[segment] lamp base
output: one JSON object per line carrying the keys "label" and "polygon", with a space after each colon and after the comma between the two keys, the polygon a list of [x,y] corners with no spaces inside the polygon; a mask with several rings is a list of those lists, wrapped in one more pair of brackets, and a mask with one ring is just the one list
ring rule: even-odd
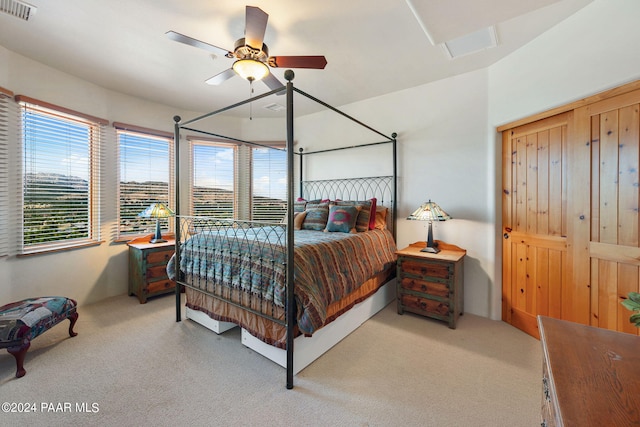
{"label": "lamp base", "polygon": [[421,252],[425,252],[437,254],[441,250],[436,247],[438,246],[437,242],[434,242],[433,235],[432,225],[432,221],[429,221],[428,232],[426,247],[422,249],[421,248]]}
{"label": "lamp base", "polygon": [[436,247],[428,247],[428,246],[420,250],[420,252],[434,253],[435,254],[439,253],[440,251],[441,250]]}
{"label": "lamp base", "polygon": [[156,217],[156,228],[155,233],[153,237],[150,241],[150,243],[159,243],[166,242],[166,240],[162,239],[161,232],[161,230],[158,217],[157,219]]}

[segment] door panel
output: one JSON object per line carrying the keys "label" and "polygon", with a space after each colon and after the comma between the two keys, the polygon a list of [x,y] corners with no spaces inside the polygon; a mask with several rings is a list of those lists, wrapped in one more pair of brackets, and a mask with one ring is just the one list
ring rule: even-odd
{"label": "door panel", "polygon": [[503,132],[503,255],[503,319],[534,336],[538,336],[536,316],[540,314],[560,316],[562,312],[562,287],[566,277],[566,214],[567,210],[565,161],[567,146],[567,125],[569,113]]}
{"label": "door panel", "polygon": [[629,102],[640,102],[640,93],[636,92],[622,97],[593,105],[590,109],[584,108],[577,111],[584,121],[591,120],[591,164],[596,166],[591,173],[591,235],[589,239],[591,274],[591,290],[590,325],[637,334],[639,330],[629,322],[630,312],[619,303],[630,292],[639,292],[639,268],[633,254],[638,252],[639,241],[640,127],[639,104]]}

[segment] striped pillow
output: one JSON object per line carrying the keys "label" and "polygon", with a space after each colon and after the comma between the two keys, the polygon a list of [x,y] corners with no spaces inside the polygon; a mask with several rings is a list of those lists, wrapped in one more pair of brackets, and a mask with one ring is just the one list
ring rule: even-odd
{"label": "striped pillow", "polygon": [[324,207],[312,208],[306,210],[306,215],[302,224],[302,229],[306,230],[310,230],[323,231],[326,227],[329,214],[329,210],[328,206]]}

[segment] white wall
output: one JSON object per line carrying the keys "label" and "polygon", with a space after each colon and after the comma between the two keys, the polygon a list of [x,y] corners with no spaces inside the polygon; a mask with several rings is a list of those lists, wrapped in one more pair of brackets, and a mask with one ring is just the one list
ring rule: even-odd
{"label": "white wall", "polygon": [[640,26],[637,21],[640,16],[640,0],[596,0],[520,49],[489,68],[489,91],[490,95],[489,114],[490,125],[493,127],[574,101],[637,79],[640,74],[640,54],[638,47],[640,40]]}

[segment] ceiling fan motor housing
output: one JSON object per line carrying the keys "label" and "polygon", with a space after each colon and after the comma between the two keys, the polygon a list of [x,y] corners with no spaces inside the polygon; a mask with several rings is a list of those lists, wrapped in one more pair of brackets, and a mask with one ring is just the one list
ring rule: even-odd
{"label": "ceiling fan motor housing", "polygon": [[234,57],[238,59],[249,59],[256,60],[261,62],[266,63],[269,57],[267,44],[262,43],[262,49],[253,48],[245,43],[245,38],[241,38],[236,41],[234,47],[234,51],[232,55],[227,57]]}

